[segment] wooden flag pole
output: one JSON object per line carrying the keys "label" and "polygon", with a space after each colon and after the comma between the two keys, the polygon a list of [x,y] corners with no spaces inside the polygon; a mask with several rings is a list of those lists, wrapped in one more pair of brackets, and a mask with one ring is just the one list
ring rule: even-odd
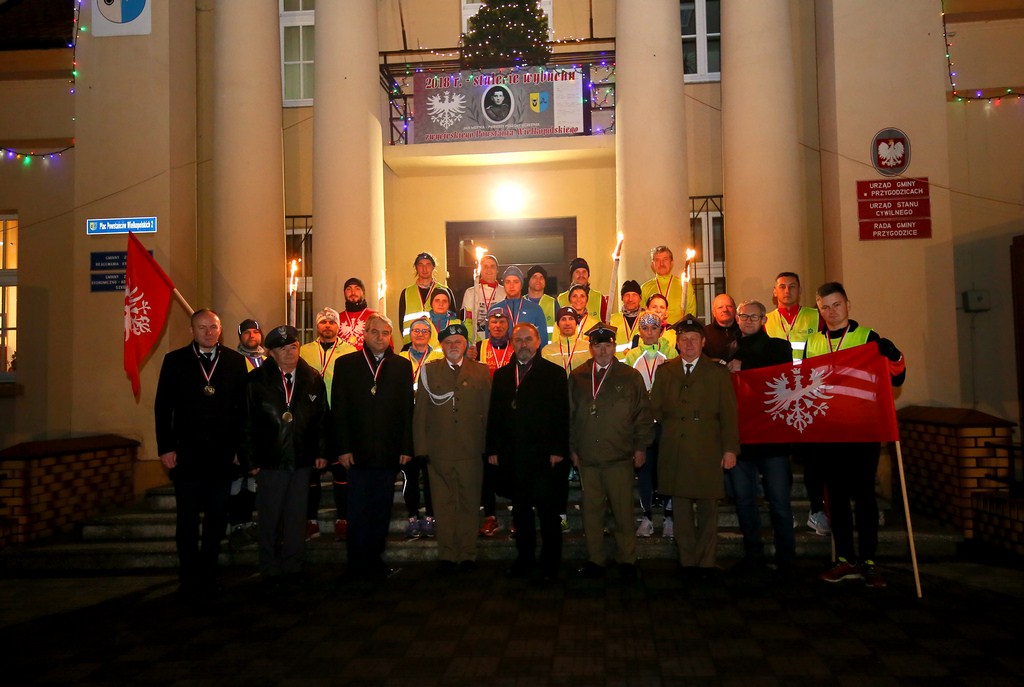
{"label": "wooden flag pole", "polygon": [[179,291],[177,288],[174,288],[172,292],[173,295],[188,314],[190,318],[194,315],[194,310]]}
{"label": "wooden flag pole", "polygon": [[895,442],[902,498],[903,502],[907,528],[908,539],[917,597],[922,599],[922,591],[919,571],[910,512],[909,507],[900,441]]}

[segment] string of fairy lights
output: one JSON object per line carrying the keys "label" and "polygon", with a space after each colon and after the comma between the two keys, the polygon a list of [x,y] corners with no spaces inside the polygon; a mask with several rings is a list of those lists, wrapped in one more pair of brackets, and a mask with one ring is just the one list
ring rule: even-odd
{"label": "string of fairy lights", "polygon": [[945,47],[945,55],[949,80],[953,98],[957,102],[969,104],[974,101],[983,101],[998,106],[1004,98],[1015,98],[1019,101],[1023,93],[1021,88],[1005,87],[980,89],[976,88],[964,91],[958,88],[956,81],[958,75],[952,55],[954,45],[948,29],[946,14],[943,10],[942,15],[943,36]]}
{"label": "string of fairy lights", "polygon": [[[46,164],[60,157],[65,152],[75,147],[73,143],[62,148],[43,153],[30,150],[26,152],[8,147],[0,147],[0,159],[8,161],[20,162],[23,166],[29,167],[34,159],[38,159]],[[81,9],[83,0],[73,0],[73,29],[71,38],[66,45],[71,51],[72,62],[69,78],[69,96],[75,96],[78,76],[77,59],[77,47],[80,34],[88,30],[80,24]],[[75,121],[74,114],[71,122]]]}

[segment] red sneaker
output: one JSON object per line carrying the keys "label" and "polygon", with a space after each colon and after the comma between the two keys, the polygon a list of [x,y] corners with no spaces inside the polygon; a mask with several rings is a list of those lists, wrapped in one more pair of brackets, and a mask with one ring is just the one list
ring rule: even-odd
{"label": "red sneaker", "polygon": [[486,516],[479,532],[481,536],[491,537],[496,533],[502,529],[495,516]]}
{"label": "red sneaker", "polygon": [[335,538],[338,541],[345,541],[347,538],[347,520],[343,519],[336,520],[334,528]]}
{"label": "red sneaker", "polygon": [[315,520],[309,520],[306,524],[305,536],[306,542],[320,537],[320,531],[319,522]]}
{"label": "red sneaker", "polygon": [[850,579],[862,579],[861,567],[849,563],[845,558],[839,557],[833,566],[819,574],[819,579],[825,581],[834,583]]}

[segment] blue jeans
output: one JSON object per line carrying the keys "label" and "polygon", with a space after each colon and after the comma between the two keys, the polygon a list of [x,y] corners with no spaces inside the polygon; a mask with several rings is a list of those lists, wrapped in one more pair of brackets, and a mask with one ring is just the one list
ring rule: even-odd
{"label": "blue jeans", "polygon": [[735,468],[727,472],[732,488],[741,531],[743,535],[745,556],[752,558],[764,558],[764,551],[757,501],[758,474],[760,474],[773,528],[777,563],[791,563],[795,558],[795,539],[790,496],[792,477],[788,455],[757,457],[738,460]]}

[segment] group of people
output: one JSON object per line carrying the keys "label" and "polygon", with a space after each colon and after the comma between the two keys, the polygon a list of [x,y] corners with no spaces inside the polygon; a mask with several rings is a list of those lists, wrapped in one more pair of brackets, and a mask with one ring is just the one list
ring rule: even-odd
{"label": "group of people", "polygon": [[[178,504],[177,539],[182,589],[201,591],[216,586],[216,556],[229,518],[236,531],[258,533],[261,574],[274,584],[301,579],[304,540],[319,534],[320,470],[332,469],[336,510],[335,535],[347,545],[349,577],[380,579],[394,574],[384,558],[397,472],[404,472],[409,537],[436,537],[440,572],[475,569],[477,537],[495,532],[494,493],[510,499],[517,555],[507,572],[511,577],[559,577],[570,468],[578,470],[588,559],[577,576],[603,577],[610,558],[603,534],[612,533],[618,573],[623,579],[636,579],[636,538],[653,536],[653,506],[660,495],[664,505],[663,534],[674,539],[682,575],[706,576],[716,569],[718,503],[728,492],[734,499],[744,541],[743,568],[767,568],[757,504],[758,481],[769,505],[777,571],[789,573],[795,557],[790,458],[802,462],[812,506],[808,526],[835,537],[837,559],[820,576],[828,582],[862,578],[869,587],[886,586],[874,562],[879,521],[873,481],[880,453],[877,442],[792,447],[775,444],[740,444],[736,401],[730,375],[748,369],[788,363],[874,341],[887,359],[895,386],[906,376],[902,355],[889,340],[849,319],[849,301],[841,284],[829,281],[816,291],[816,308],[800,306],[800,277],[790,272],[779,273],[772,293],[778,308],[717,295],[707,327],[697,317],[693,285],[673,275],[672,250],[660,245],[651,250],[652,280],[622,284],[620,313],[605,313],[607,300],[589,284],[589,265],[580,257],[570,264],[571,287],[556,297],[546,294],[547,272],[537,265],[526,274],[511,265],[499,283],[497,258],[481,258],[478,282],[465,291],[460,311],[450,288],[435,279],[436,260],[427,252],[415,257],[416,281],[401,292],[397,330],[388,317],[367,308],[363,283],[355,277],[345,283],[345,314],[326,307],[316,315],[317,339],[302,346],[293,326],[276,326],[265,335],[253,319],[240,323],[238,351],[223,346],[217,313],[203,309],[192,315],[192,343],[165,356],[155,405],[159,458],[171,472]],[[425,517],[420,517],[420,475],[424,484]],[[251,525],[253,493],[260,526]],[[642,517],[634,519],[634,483]]]}

